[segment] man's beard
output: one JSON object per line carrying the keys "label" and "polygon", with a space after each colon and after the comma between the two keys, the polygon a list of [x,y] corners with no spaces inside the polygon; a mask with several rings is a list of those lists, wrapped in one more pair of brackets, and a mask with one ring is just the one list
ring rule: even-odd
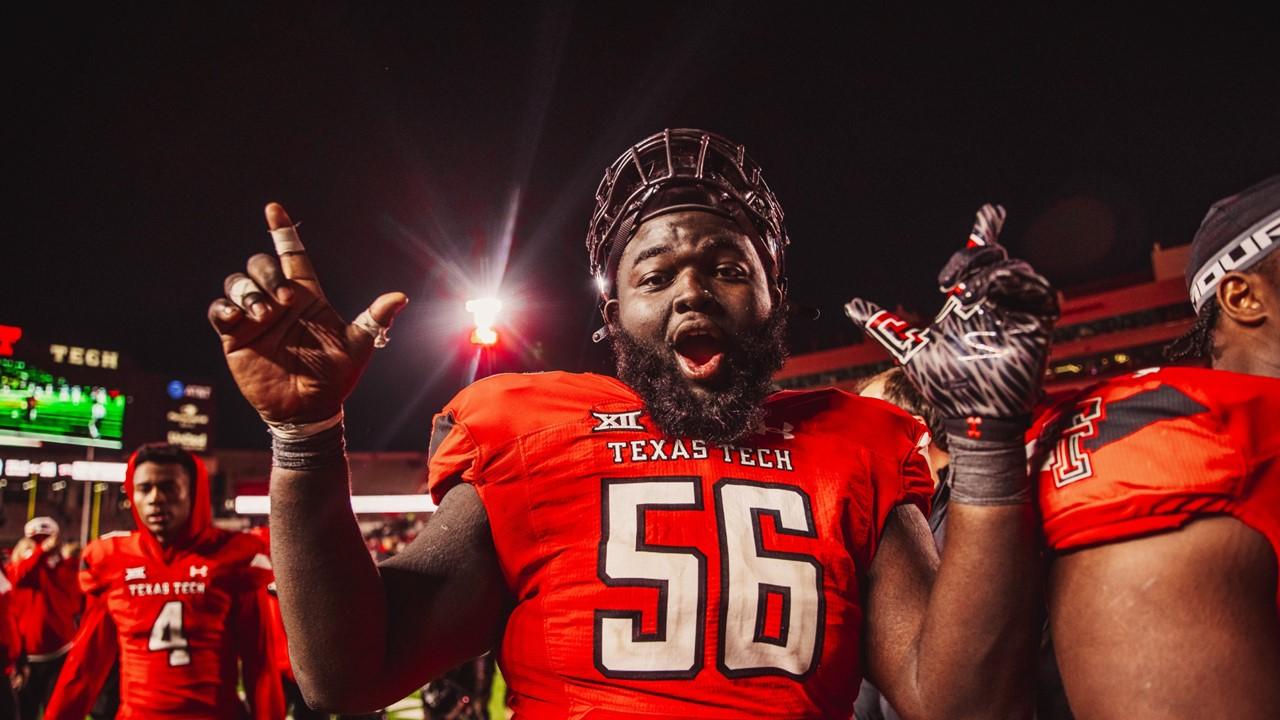
{"label": "man's beard", "polygon": [[713,388],[698,395],[679,369],[673,349],[664,342],[656,345],[631,336],[615,325],[609,335],[615,358],[618,378],[635,390],[644,401],[649,414],[663,434],[675,438],[695,438],[719,445],[730,444],[759,427],[765,416],[763,402],[772,389],[772,376],[787,357],[785,312],[776,307],[764,324],[735,338],[726,338],[720,375]]}

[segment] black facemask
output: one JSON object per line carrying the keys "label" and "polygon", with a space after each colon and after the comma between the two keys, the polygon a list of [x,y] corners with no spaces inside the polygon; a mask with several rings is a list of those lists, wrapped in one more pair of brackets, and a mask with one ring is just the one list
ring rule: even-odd
{"label": "black facemask", "polygon": [[723,349],[725,368],[719,387],[707,395],[698,396],[680,371],[672,348],[665,343],[655,345],[631,336],[615,325],[609,335],[616,362],[617,377],[641,395],[650,416],[665,435],[675,438],[694,438],[720,445],[731,444],[760,425],[764,418],[763,400],[770,394],[773,373],[780,368],[787,356],[786,339],[786,314],[777,306],[764,324],[747,334],[729,339],[730,344]]}

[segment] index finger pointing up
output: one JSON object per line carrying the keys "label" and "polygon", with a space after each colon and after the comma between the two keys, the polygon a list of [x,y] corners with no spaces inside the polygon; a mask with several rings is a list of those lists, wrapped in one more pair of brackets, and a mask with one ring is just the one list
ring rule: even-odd
{"label": "index finger pointing up", "polygon": [[280,204],[272,202],[265,207],[266,220],[279,256],[285,277],[319,292],[318,276],[298,237],[293,222],[285,210]]}

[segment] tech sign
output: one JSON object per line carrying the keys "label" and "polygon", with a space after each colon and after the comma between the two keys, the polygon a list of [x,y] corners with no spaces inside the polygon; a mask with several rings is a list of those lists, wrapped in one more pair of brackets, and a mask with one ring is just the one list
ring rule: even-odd
{"label": "tech sign", "polygon": [[[111,370],[116,370],[120,368],[121,357],[119,351],[61,343],[49,343],[47,347],[47,354],[42,359],[55,366],[64,365]],[[16,353],[15,346],[24,336],[23,327],[0,324],[0,357],[14,357]],[[25,345],[32,345],[30,337]],[[30,352],[31,347],[24,347],[25,351]]]}

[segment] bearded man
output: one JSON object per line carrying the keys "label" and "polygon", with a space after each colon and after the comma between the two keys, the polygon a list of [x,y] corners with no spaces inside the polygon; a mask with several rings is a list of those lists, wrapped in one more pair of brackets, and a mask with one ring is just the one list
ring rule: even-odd
{"label": "bearded man", "polygon": [[[910,349],[909,371],[960,435],[951,439],[954,476],[947,559],[940,564],[925,519],[933,487],[923,452],[924,427],[897,409],[832,389],[770,394],[770,378],[784,357],[787,236],[779,203],[742,147],[703,130],[668,130],[634,145],[605,172],[588,232],[590,263],[607,335],[617,355],[618,377],[558,372],[493,376],[462,390],[432,421],[428,484],[440,510],[408,550],[375,567],[365,550],[351,510],[340,406],[407,298],[388,292],[349,325],[329,306],[288,214],[276,203],[265,209],[279,258],[256,254],[208,311],[237,384],[273,432],[272,539],[280,599],[300,686],[311,704],[346,712],[384,706],[495,644],[518,718],[729,717],[848,718],[864,671],[907,718],[1026,717],[1031,704],[1023,668],[1036,648],[1033,526],[1022,436],[1036,394],[1055,308],[1047,284],[994,243],[1003,214],[985,208],[972,239],[945,270],[948,305],[933,327],[920,331],[894,326]],[[973,336],[997,351],[967,362]]]}

